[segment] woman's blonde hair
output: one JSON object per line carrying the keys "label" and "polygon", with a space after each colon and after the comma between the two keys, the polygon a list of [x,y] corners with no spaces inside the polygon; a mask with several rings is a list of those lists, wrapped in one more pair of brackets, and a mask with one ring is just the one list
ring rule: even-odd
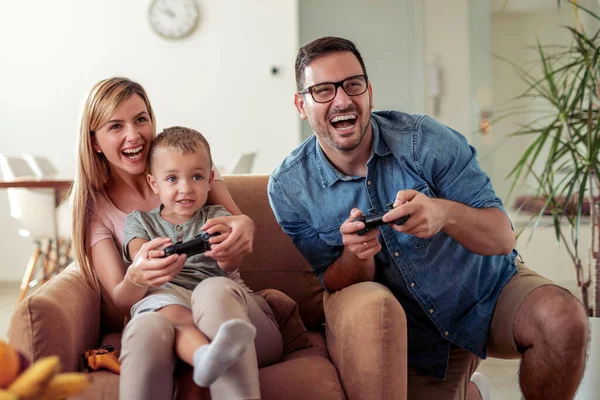
{"label": "woman's blonde hair", "polygon": [[78,155],[75,178],[70,194],[73,210],[72,243],[75,259],[86,278],[94,287],[98,287],[96,278],[89,257],[88,229],[89,223],[89,214],[93,206],[97,204],[98,194],[110,177],[110,165],[103,154],[93,151],[93,137],[96,131],[106,124],[122,104],[133,95],[138,94],[145,103],[153,125],[153,134],[155,134],[155,117],[150,102],[144,89],[141,85],[126,78],[120,77],[113,77],[99,82],[92,87],[85,101],[81,115],[77,143],[77,149]]}

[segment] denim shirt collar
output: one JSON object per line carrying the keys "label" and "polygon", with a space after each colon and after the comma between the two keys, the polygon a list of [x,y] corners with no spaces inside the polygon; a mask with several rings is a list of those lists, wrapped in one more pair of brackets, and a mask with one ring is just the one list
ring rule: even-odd
{"label": "denim shirt collar", "polygon": [[[317,165],[321,182],[322,188],[329,187],[339,180],[344,181],[348,181],[363,178],[359,176],[348,176],[339,171],[328,159],[320,145],[319,141],[315,140],[316,153],[317,157]],[[374,153],[378,156],[385,156],[391,153],[391,150],[383,138],[381,137],[379,127],[374,117],[371,114],[371,123],[373,140],[373,144],[368,163],[370,162]]]}

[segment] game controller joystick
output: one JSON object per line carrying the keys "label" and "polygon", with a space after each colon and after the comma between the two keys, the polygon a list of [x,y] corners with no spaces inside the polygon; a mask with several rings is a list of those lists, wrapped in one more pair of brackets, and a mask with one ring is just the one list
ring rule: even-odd
{"label": "game controller joystick", "polygon": [[113,373],[120,374],[120,363],[118,359],[118,355],[112,345],[106,345],[99,348],[86,351],[82,354],[82,360],[85,368],[87,368],[92,371],[95,371],[99,369],[106,369],[112,371]]}
{"label": "game controller joystick", "polygon": [[[356,218],[351,222],[361,221],[365,223],[365,227],[357,232],[359,236],[363,236],[365,234],[369,231],[381,225],[386,224],[382,219],[384,215],[388,212],[393,209],[393,203],[387,203],[387,209],[389,210],[383,212],[367,215],[363,215]],[[405,223],[411,215],[406,215],[402,217],[393,222],[397,225],[401,225]]]}
{"label": "game controller joystick", "polygon": [[208,240],[212,237],[221,234],[219,233],[210,234],[206,232],[202,231],[193,239],[182,243],[177,243],[173,245],[169,246],[164,249],[165,255],[162,257],[166,257],[173,254],[185,254],[189,257],[194,255],[201,254],[211,249],[211,245]]}

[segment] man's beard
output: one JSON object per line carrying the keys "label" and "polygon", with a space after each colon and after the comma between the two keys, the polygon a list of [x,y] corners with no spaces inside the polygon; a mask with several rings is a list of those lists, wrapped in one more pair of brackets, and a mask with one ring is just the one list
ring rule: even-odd
{"label": "man's beard", "polygon": [[334,134],[327,130],[326,139],[327,143],[333,148],[340,151],[347,153],[351,152],[358,147],[361,143],[365,135],[364,130],[358,132],[358,136],[356,137],[354,141],[349,144],[343,144],[336,141]]}
{"label": "man's beard", "polygon": [[[323,131],[318,133],[317,130],[314,130],[315,134],[327,143],[331,147],[336,150],[347,153],[351,152],[361,144],[366,132],[367,127],[362,128],[359,124],[361,117],[360,110],[354,106],[350,106],[349,108],[343,109],[336,108],[329,111],[326,120],[325,124],[323,127]],[[354,112],[357,116],[355,123],[358,128],[357,135],[350,144],[345,144],[335,139],[339,139],[335,132],[335,127],[329,122],[334,115],[339,114],[348,114]],[[311,122],[309,116],[309,123]],[[330,129],[333,129],[333,133]]]}

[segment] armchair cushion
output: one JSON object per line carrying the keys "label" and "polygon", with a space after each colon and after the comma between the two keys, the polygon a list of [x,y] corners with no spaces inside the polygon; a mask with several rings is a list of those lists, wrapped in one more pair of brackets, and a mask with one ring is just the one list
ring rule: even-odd
{"label": "armchair cushion", "polygon": [[24,299],[16,308],[11,319],[8,335],[10,343],[23,352],[32,361],[50,355],[58,355],[61,360],[63,371],[76,371],[80,369],[80,358],[83,351],[97,346],[100,340],[100,293],[90,286],[76,266],[72,264],[57,276],[42,286],[31,295]]}
{"label": "armchair cushion", "polygon": [[327,319],[326,328],[327,347],[332,360],[338,370],[345,392],[349,398],[392,399],[401,399],[406,390],[407,346],[406,316],[401,305],[388,288],[376,282],[362,282],[348,287],[332,294],[325,294],[324,305]]}
{"label": "armchair cushion", "polygon": [[243,280],[251,289],[256,291],[269,288],[281,290],[298,303],[300,315],[307,329],[320,329],[324,319],[322,300],[323,296],[323,289],[310,267],[278,224],[270,206],[267,193],[268,175],[225,175],[224,179],[231,194],[239,208],[255,222],[256,227],[253,253],[244,258],[244,263],[240,271]]}
{"label": "armchair cushion", "polygon": [[283,292],[272,289],[264,289],[256,293],[265,299],[273,312],[279,326],[283,341],[283,355],[287,354],[296,350],[313,347],[306,333],[306,329],[300,317],[299,312],[298,304]]}

